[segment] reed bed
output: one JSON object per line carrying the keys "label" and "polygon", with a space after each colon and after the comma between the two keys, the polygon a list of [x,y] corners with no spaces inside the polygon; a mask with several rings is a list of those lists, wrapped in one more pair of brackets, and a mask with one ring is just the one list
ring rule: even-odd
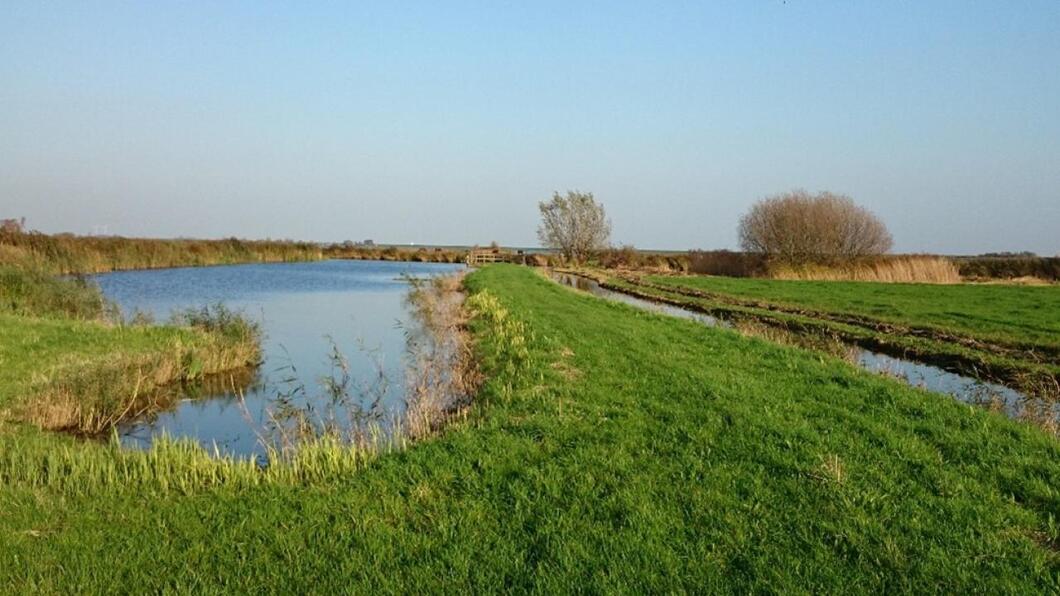
{"label": "reed bed", "polygon": [[257,324],[220,305],[175,314],[172,321],[176,325],[190,328],[194,334],[186,338],[175,337],[164,347],[144,353],[115,352],[101,359],[94,358],[87,362],[76,359],[57,364],[35,376],[19,409],[21,418],[43,429],[72,431],[85,434],[99,434],[124,420],[155,409],[162,397],[157,391],[163,386],[202,380],[205,376],[251,366],[260,361],[260,330]]}
{"label": "reed bed", "polygon": [[34,317],[59,317],[83,320],[113,320],[117,318],[117,308],[106,301],[98,287],[82,278],[62,279],[40,271],[0,265],[0,313]]}
{"label": "reed bed", "polygon": [[770,267],[769,277],[774,279],[791,280],[841,281],[859,281],[893,283],[913,283],[954,284],[962,282],[957,265],[948,258],[933,256],[901,256],[876,259],[847,265],[827,266],[808,265],[799,267],[784,266]]}
{"label": "reed bed", "polygon": [[411,438],[422,438],[442,427],[446,422],[466,411],[478,389],[482,379],[474,358],[473,348],[467,326],[470,313],[464,308],[465,296],[462,285],[464,273],[435,277],[428,280],[413,280],[407,299],[415,314],[415,326],[406,330],[408,342],[408,363],[405,388],[406,394],[405,429]]}
{"label": "reed bed", "polygon": [[361,260],[370,260],[441,263],[460,263],[465,261],[468,251],[462,249],[437,247],[433,248],[420,247],[416,248],[404,248],[393,246],[373,246],[369,247],[359,246],[351,247],[338,244],[324,247],[324,254],[327,258]]}
{"label": "reed bed", "polygon": [[318,260],[325,257],[320,244],[282,240],[245,240],[234,238],[219,240],[175,239],[148,239],[140,238],[79,236],[67,234],[51,235],[35,232],[7,231],[0,234],[0,264],[47,273],[61,275],[98,273],[121,270],[263,262],[285,262]]}

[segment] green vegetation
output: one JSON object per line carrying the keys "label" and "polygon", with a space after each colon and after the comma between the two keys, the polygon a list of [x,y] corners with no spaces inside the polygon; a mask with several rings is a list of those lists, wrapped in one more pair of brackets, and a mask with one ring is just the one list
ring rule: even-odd
{"label": "green vegetation", "polygon": [[116,314],[109,308],[100,292],[83,279],[65,280],[34,270],[21,269],[9,266],[0,266],[0,312],[24,316],[49,317],[55,316],[85,320],[104,318]]}
{"label": "green vegetation", "polygon": [[650,282],[677,288],[687,288],[723,295],[827,313],[862,316],[883,322],[914,327],[928,327],[944,332],[957,333],[984,341],[1034,347],[1055,353],[1060,347],[1060,286],[882,284],[869,282],[798,281],[689,276],[685,277],[652,276]]}
{"label": "green vegetation", "polygon": [[54,274],[97,273],[118,270],[230,264],[254,262],[276,262],[318,260],[323,258],[322,248],[316,243],[264,240],[257,241],[236,239],[212,240],[177,239],[168,240],[114,237],[93,237],[68,235],[52,235],[11,229],[0,231],[0,265],[14,266],[22,269]]}
{"label": "green vegetation", "polygon": [[[934,364],[979,379],[1005,384],[1037,397],[1060,400],[1060,347],[1046,329],[1056,323],[1047,314],[1057,298],[1053,288],[1004,286],[949,286],[839,282],[757,280],[709,277],[648,276],[587,270],[579,273],[595,278],[606,288],[736,321],[740,324],[780,329],[804,340],[798,344],[832,346],[838,341],[897,356]],[[1028,411],[1033,421],[1056,426],[1048,412]],[[970,300],[963,306],[964,292],[971,294],[982,291],[996,300],[983,297],[980,303]],[[784,287],[792,302],[758,297],[778,294]],[[1037,302],[1024,290],[1038,290],[1045,299]],[[995,315],[1007,307],[1017,315]],[[1006,324],[1020,325],[1013,331]],[[939,301],[940,294],[950,301]]]}
{"label": "green vegetation", "polygon": [[466,249],[356,245],[352,243],[324,245],[314,243],[279,240],[245,240],[234,238],[217,240],[181,239],[159,239],[81,236],[66,234],[51,235],[25,231],[16,225],[0,229],[0,269],[14,269],[59,275],[97,273],[120,270],[194,266],[224,265],[245,263],[311,261],[327,258],[396,261],[455,263],[463,262],[467,254]]}
{"label": "green vegetation", "polygon": [[97,288],[81,280],[58,279],[39,272],[0,267],[0,409],[15,418],[45,428],[94,433],[106,430],[120,419],[155,406],[153,391],[167,384],[199,380],[208,375],[245,367],[259,360],[258,327],[220,305],[175,314],[172,326],[129,325],[119,322],[116,309],[107,303]]}
{"label": "green vegetation", "polygon": [[[857,370],[833,359],[594,299],[551,283],[525,268],[497,265],[476,272],[467,280],[478,315],[471,322],[487,381],[466,420],[406,450],[360,461],[358,471],[253,482],[235,481],[255,472],[221,472],[186,446],[163,445],[134,471],[116,475],[112,447],[79,443],[19,427],[0,431],[5,454],[12,444],[55,457],[35,475],[33,457],[0,458],[0,589],[13,592],[118,591],[134,586],[137,591],[388,591],[610,591],[1051,592],[1060,589],[1060,444],[1037,429]],[[39,480],[41,474],[60,479],[65,469],[93,481]],[[62,449],[92,451],[89,458],[61,458]],[[152,482],[125,483],[148,475]]]}

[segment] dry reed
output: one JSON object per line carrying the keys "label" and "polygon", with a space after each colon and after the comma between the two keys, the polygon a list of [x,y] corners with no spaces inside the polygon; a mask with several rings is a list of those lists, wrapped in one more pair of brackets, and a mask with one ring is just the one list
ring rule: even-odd
{"label": "dry reed", "polygon": [[961,283],[961,278],[957,265],[947,258],[934,256],[903,256],[885,258],[837,266],[817,266],[809,265],[801,267],[780,266],[770,270],[770,277],[775,279],[794,280],[844,281],[860,281],[894,283],[921,283],[950,284]]}

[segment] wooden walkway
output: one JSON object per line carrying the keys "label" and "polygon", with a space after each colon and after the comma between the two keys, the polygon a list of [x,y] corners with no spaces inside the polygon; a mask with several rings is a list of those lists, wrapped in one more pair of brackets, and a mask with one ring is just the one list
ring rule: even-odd
{"label": "wooden walkway", "polygon": [[519,255],[497,249],[476,249],[469,251],[466,260],[468,266],[477,266],[485,264],[504,262],[521,262],[523,257],[520,253]]}

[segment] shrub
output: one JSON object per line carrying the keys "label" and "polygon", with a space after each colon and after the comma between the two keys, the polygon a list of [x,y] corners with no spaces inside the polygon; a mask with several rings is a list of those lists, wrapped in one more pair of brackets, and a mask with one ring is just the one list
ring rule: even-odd
{"label": "shrub", "polygon": [[822,263],[833,263],[886,253],[892,247],[892,239],[884,224],[872,213],[856,204],[849,197],[825,192],[812,195],[804,191],[798,190],[760,200],[740,221],[739,232],[741,247],[748,252],[768,255],[777,261],[789,264]]}
{"label": "shrub", "polygon": [[735,277],[755,277],[767,275],[768,259],[762,254],[736,252],[725,250],[705,251],[693,250],[688,253],[689,271],[694,273]]}
{"label": "shrub", "polygon": [[1015,256],[1011,257],[982,257],[957,259],[961,276],[968,278],[989,279],[1010,279],[1030,277],[1056,281],[1060,280],[1060,257]]}
{"label": "shrub", "polygon": [[635,248],[631,245],[624,245],[619,248],[613,248],[602,250],[598,255],[600,265],[607,268],[633,268],[638,266],[641,262],[641,256]]}

